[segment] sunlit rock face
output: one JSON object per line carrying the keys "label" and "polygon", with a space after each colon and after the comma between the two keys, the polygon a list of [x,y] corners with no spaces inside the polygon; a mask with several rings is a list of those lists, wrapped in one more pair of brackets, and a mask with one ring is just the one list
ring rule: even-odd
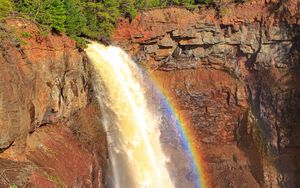
{"label": "sunlit rock face", "polygon": [[162,87],[170,92],[172,100],[177,102],[181,113],[188,117],[190,125],[198,135],[197,140],[203,147],[203,155],[208,167],[207,174],[211,177],[212,187],[275,187],[279,186],[296,187],[300,185],[299,150],[300,137],[299,132],[300,95],[299,86],[299,38],[300,34],[299,17],[299,4],[295,1],[289,1],[281,5],[275,2],[252,1],[237,5],[226,5],[218,11],[203,8],[190,11],[183,8],[171,8],[150,10],[142,12],[130,23],[126,20],[120,20],[113,36],[114,41],[132,55],[135,61],[145,66],[158,81]]}
{"label": "sunlit rock face", "polygon": [[[300,168],[299,91],[299,2],[295,0],[284,1],[270,0],[262,1],[254,0],[238,5],[229,4],[224,0],[217,11],[211,8],[204,8],[189,11],[184,8],[155,9],[143,12],[130,23],[121,19],[113,36],[113,41],[131,54],[135,61],[145,66],[164,89],[168,90],[173,101],[177,103],[178,110],[187,117],[189,125],[197,135],[197,141],[203,148],[202,155],[207,166],[206,173],[211,178],[211,187],[299,187]],[[112,173],[107,166],[108,157],[106,135],[101,122],[101,113],[91,85],[90,68],[86,55],[75,48],[75,42],[70,40],[64,35],[50,34],[43,36],[35,25],[22,19],[10,19],[0,26],[0,187],[8,187],[15,184],[19,187],[105,187],[105,176],[111,177]],[[179,152],[168,148],[164,148],[170,155]],[[28,37],[20,37],[22,32],[29,32]],[[184,163],[178,162],[178,168],[183,169]],[[190,176],[177,177],[179,181]],[[275,2],[285,2],[282,5]],[[188,187],[182,182],[182,187]]]}
{"label": "sunlit rock face", "polygon": [[[45,36],[41,35],[36,25],[23,19],[8,19],[5,23],[0,25],[0,136],[0,164],[13,164],[7,171],[7,165],[0,165],[1,176],[0,181],[0,187],[8,187],[14,183],[20,187],[27,185],[42,187],[81,187],[102,186],[104,174],[102,170],[106,164],[106,136],[99,121],[100,115],[99,108],[91,94],[89,79],[89,67],[86,56],[76,48],[75,41],[70,40],[66,35],[49,34]],[[27,37],[21,37],[24,32],[29,33]]]}

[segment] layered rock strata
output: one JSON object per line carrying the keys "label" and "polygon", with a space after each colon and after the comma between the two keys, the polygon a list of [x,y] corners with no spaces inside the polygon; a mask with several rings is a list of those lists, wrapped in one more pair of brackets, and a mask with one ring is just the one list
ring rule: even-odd
{"label": "layered rock strata", "polygon": [[147,10],[142,12],[130,23],[126,20],[120,20],[113,37],[116,44],[127,50],[133,57],[135,61],[144,65],[152,75],[159,79],[162,87],[171,93],[171,100],[178,102],[177,109],[189,119],[189,124],[197,135],[196,141],[202,148],[202,154],[207,164],[206,171],[211,180],[212,187],[296,187],[300,185],[299,130],[300,121],[299,60],[300,23],[299,16],[299,1],[288,1],[284,3],[257,1],[248,1],[242,4],[229,4],[221,6],[217,10],[213,8],[201,7],[191,11],[184,8],[175,7],[171,8]]}

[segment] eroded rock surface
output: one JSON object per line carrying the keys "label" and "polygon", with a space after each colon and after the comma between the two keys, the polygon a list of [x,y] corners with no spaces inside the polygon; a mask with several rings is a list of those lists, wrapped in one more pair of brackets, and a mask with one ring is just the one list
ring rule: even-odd
{"label": "eroded rock surface", "polygon": [[[51,33],[43,36],[36,25],[23,19],[12,18],[0,25],[0,127],[0,187],[8,187],[14,184],[21,187],[27,186],[44,187],[103,187],[103,170],[106,165],[106,139],[99,120],[99,108],[92,96],[92,91],[89,80],[90,70],[86,56],[83,52],[79,52],[75,45],[75,41],[70,40],[67,36]],[[6,165],[12,163],[11,168]]]}
{"label": "eroded rock surface", "polygon": [[[300,111],[299,70],[299,4],[298,0],[280,1],[279,5],[276,0],[254,1],[238,4],[232,4],[224,0],[220,7],[210,8],[204,7],[192,11],[182,8],[155,9],[141,12],[130,24],[127,20],[120,20],[112,39],[131,54],[136,61],[144,65],[169,93],[172,101],[176,101],[176,107],[186,118],[190,127],[196,135],[194,142],[199,143],[206,166],[204,165],[212,187],[300,187],[300,157],[299,146],[300,142],[299,117]],[[104,174],[109,174],[107,166],[107,146],[104,132],[100,124],[101,114],[98,106],[95,102],[90,81],[90,68],[84,53],[78,51],[73,42],[64,35],[50,34],[44,35],[35,25],[22,19],[9,19],[0,27],[0,187],[7,187],[14,184],[20,187],[104,187]]]}
{"label": "eroded rock surface", "polygon": [[299,44],[300,38],[299,2],[291,0],[279,3],[275,1],[250,1],[240,4],[229,4],[222,6],[217,9],[203,7],[192,11],[181,8],[154,9],[142,12],[130,23],[126,20],[120,20],[113,37],[117,44],[128,51],[133,57],[135,61],[144,65],[152,75],[156,77],[172,97],[171,101],[178,103],[177,107],[187,118],[191,127],[197,134],[196,140],[203,148],[202,154],[207,165],[206,172],[210,178],[212,187],[300,187],[300,152],[299,148],[300,138],[299,132],[300,118],[299,63],[300,59]]}

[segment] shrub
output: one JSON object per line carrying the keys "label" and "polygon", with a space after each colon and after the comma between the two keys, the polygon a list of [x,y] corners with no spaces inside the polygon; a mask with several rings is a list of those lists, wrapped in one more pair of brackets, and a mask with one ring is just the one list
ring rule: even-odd
{"label": "shrub", "polygon": [[33,37],[32,34],[29,33],[25,31],[26,32],[22,32],[20,33],[21,37],[25,38],[29,38],[28,39]]}
{"label": "shrub", "polygon": [[87,42],[85,38],[80,37],[76,37],[74,38],[76,42],[76,47],[78,48],[82,48],[82,49],[86,47],[87,46]]}
{"label": "shrub", "polygon": [[15,184],[13,184],[8,187],[10,188],[17,188],[19,187]]}

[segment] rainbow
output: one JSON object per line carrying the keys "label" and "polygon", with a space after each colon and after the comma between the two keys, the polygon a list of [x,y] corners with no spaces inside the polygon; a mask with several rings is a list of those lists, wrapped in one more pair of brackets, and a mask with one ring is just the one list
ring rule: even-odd
{"label": "rainbow", "polygon": [[175,117],[176,121],[176,127],[178,131],[184,148],[189,152],[188,155],[192,163],[194,173],[196,174],[196,188],[210,188],[211,186],[208,175],[205,172],[205,164],[203,159],[201,155],[201,148],[194,142],[195,138],[193,131],[190,127],[186,117],[177,110],[178,103],[172,99],[170,92],[161,85],[161,81],[150,73],[148,71],[146,74],[150,77],[156,87],[157,91],[156,91],[162,100],[161,100],[164,111],[168,116]]}

